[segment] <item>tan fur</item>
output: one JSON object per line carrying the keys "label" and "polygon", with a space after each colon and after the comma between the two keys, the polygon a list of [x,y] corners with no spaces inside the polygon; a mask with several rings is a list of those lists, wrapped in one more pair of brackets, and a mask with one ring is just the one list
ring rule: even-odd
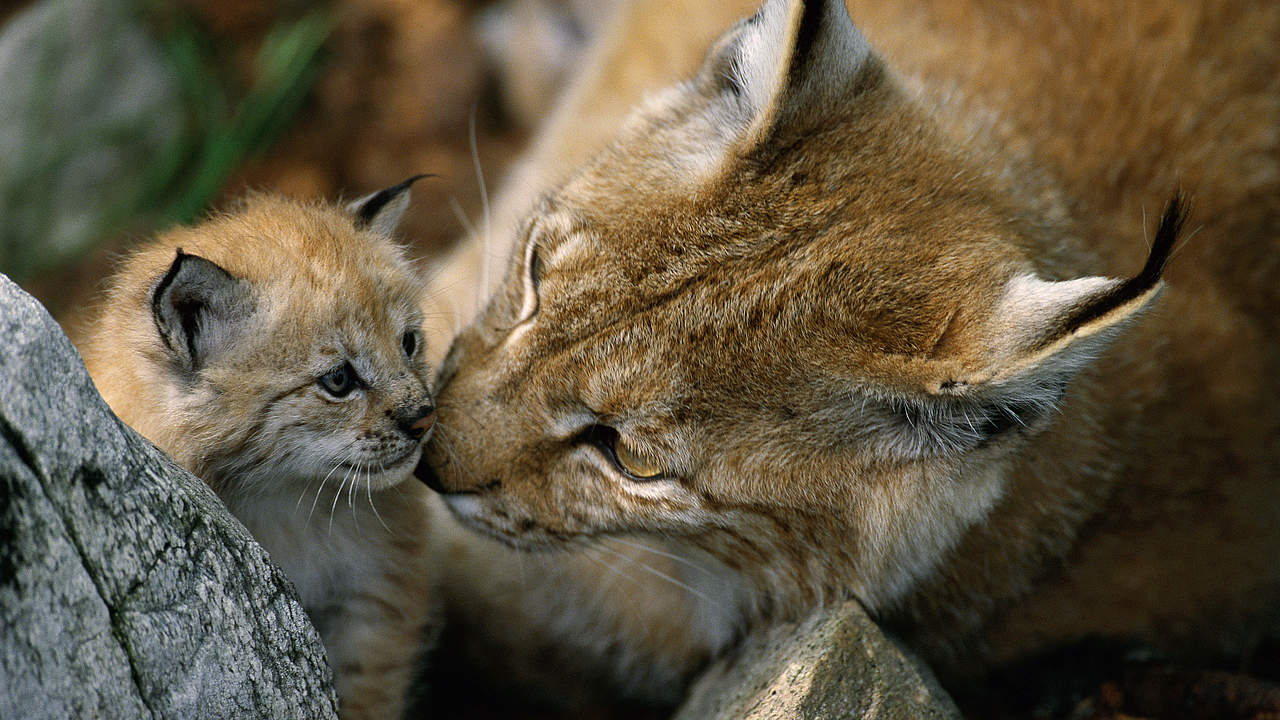
{"label": "tan fur", "polygon": [[[459,335],[442,369],[441,428],[428,453],[452,509],[466,524],[518,546],[585,545],[604,535],[650,533],[649,548],[714,556],[747,590],[726,581],[722,597],[687,596],[691,607],[724,607],[726,628],[675,638],[688,616],[661,610],[640,592],[616,592],[601,604],[647,628],[638,638],[619,624],[579,623],[641,656],[687,672],[741,623],[794,614],[829,599],[858,596],[954,680],[1046,647],[1096,634],[1136,639],[1199,663],[1239,657],[1280,625],[1280,519],[1277,312],[1280,269],[1280,11],[1269,5],[1056,3],[1014,8],[999,2],[850,3],[850,11],[877,54],[851,68],[848,38],[806,43],[801,4],[772,3],[785,67],[749,112],[728,102],[723,83],[735,34],[721,39],[700,72],[697,61],[716,35],[753,7],[655,0],[630,4],[558,109],[495,211],[493,244],[506,250],[510,271],[474,324]],[[1179,186],[1195,196],[1192,238],[1180,245],[1167,281],[1081,326],[1064,321],[1078,305],[1104,297],[1141,268],[1162,202]],[[952,407],[974,412],[989,401],[1053,406],[975,445],[934,432]],[[628,480],[583,433],[603,423],[663,463],[671,480]],[[517,638],[556,609],[524,606],[511,634]],[[700,573],[662,556],[656,568],[691,586]],[[455,259],[453,277],[482,274],[473,245]],[[465,597],[484,597],[484,569],[450,579],[480,586]],[[565,583],[582,552],[560,563],[550,582]],[[529,242],[542,267],[531,303]],[[511,609],[491,598],[490,633]],[[643,637],[675,637],[664,652]]]}
{"label": "tan fur", "polygon": [[[418,483],[404,483],[420,454],[419,445],[396,428],[392,414],[430,403],[428,367],[421,355],[405,358],[401,333],[421,325],[421,286],[400,247],[375,230],[357,230],[351,215],[337,207],[257,194],[234,211],[163,235],[124,260],[89,335],[80,345],[96,386],[122,419],[211,485],[292,579],[323,639],[332,664],[343,718],[393,718],[401,715],[414,665],[432,629],[432,570],[424,559],[431,501]],[[151,304],[178,251],[215,263],[251,288],[253,313],[238,319],[227,345],[193,372],[161,337]],[[350,360],[366,385],[339,403],[317,389],[317,378],[345,359]]]}

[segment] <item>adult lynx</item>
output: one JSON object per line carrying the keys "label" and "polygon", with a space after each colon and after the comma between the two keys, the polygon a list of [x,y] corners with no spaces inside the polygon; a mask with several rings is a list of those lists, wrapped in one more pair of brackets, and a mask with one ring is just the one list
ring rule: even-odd
{"label": "adult lynx", "polygon": [[[732,610],[680,615],[646,610],[646,600],[616,600],[619,614],[648,614],[641,633],[598,645],[686,668],[697,663],[689,643],[732,637],[732,627],[854,595],[953,679],[1055,644],[1093,635],[1122,636],[1201,660],[1239,656],[1280,623],[1280,411],[1279,325],[1280,115],[1279,11],[1274,6],[1167,4],[1154,8],[1091,2],[1016,8],[1000,3],[850,4],[871,44],[838,1],[773,0],[718,39],[693,77],[649,96],[620,124],[615,108],[651,89],[624,65],[645,42],[690,43],[712,23],[655,3],[636,3],[597,49],[596,62],[570,92],[521,174],[506,203],[510,269],[491,301],[455,342],[441,369],[440,427],[419,472],[466,525],[515,546],[575,546],[627,535],[668,539],[661,552],[716,565],[721,596],[678,561],[666,573],[700,591],[686,599]],[[1186,206],[1175,199],[1145,235],[1143,207],[1158,208],[1180,185],[1196,195],[1194,242],[1178,242]],[[725,627],[670,628],[695,616]],[[1171,251],[1178,252],[1165,293],[1161,270]]]}

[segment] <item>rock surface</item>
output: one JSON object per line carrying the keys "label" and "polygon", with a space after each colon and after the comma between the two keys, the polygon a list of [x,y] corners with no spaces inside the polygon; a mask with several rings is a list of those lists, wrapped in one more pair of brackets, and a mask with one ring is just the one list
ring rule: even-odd
{"label": "rock surface", "polygon": [[79,257],[102,239],[103,233],[114,228],[120,214],[134,215],[146,193],[155,193],[146,176],[178,151],[185,117],[179,85],[159,43],[142,20],[138,3],[115,0],[48,0],[32,3],[0,27],[0,147],[0,218],[0,268],[20,280]]}
{"label": "rock surface", "polygon": [[98,396],[75,350],[41,305],[0,274],[0,718],[335,718],[336,702],[323,649],[290,584],[208,488],[118,421]]}
{"label": "rock surface", "polygon": [[870,720],[929,720],[961,717],[957,709],[926,667],[887,637],[856,603],[852,602],[817,612],[801,623],[783,623],[749,636],[737,653],[712,665],[696,683],[674,720],[824,720],[845,719]]}

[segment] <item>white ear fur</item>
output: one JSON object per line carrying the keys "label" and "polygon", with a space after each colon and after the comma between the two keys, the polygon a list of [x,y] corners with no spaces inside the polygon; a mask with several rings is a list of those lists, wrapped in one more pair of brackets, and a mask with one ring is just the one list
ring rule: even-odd
{"label": "white ear fur", "polygon": [[231,345],[254,308],[254,297],[249,285],[209,260],[184,252],[180,247],[169,269],[156,283],[150,298],[153,319],[159,336],[178,362],[188,371],[196,372]]}
{"label": "white ear fur", "polygon": [[[988,322],[986,330],[986,343],[997,363],[1002,364],[1012,360],[1016,367],[1034,362],[1028,355],[1044,358],[1042,352],[1062,335],[1054,330],[1064,323],[1071,310],[1115,290],[1124,280],[1094,276],[1066,281],[1045,281],[1031,274],[1015,276],[1007,283],[1004,294]],[[1007,366],[997,371],[997,375],[1009,375],[1014,368]]]}
{"label": "white ear fur", "polygon": [[1007,282],[1004,292],[978,336],[969,341],[986,349],[982,359],[969,361],[967,371],[953,365],[932,375],[926,398],[899,399],[894,411],[899,417],[898,432],[889,435],[895,447],[905,447],[914,451],[963,450],[1016,427],[1031,427],[1036,420],[1056,408],[1074,375],[1087,365],[1157,298],[1163,289],[1162,273],[1187,216],[1182,198],[1175,196],[1164,211],[1146,263],[1138,274],[1126,279],[1090,277],[1058,282],[1046,281],[1031,274],[1016,275]]}
{"label": "white ear fur", "polygon": [[735,101],[748,138],[759,139],[789,114],[820,111],[843,100],[854,81],[873,58],[870,47],[861,33],[853,24],[842,0],[768,0],[755,15],[741,22],[731,33],[731,38],[719,52],[728,53],[728,57],[709,61],[720,72],[727,71],[726,86],[729,97]]}

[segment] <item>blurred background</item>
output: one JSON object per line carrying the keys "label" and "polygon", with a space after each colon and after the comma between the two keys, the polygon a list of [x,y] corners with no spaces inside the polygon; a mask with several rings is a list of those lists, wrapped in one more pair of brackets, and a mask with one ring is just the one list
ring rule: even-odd
{"label": "blurred background", "polygon": [[492,190],[555,94],[599,15],[596,3],[544,0],[497,3],[474,0],[181,0],[51,0],[0,2],[0,270],[38,297],[64,323],[94,298],[120,252],[170,225],[192,222],[249,189],[272,190],[300,197],[353,198],[423,172],[439,176],[418,184],[402,233],[422,258],[441,254],[481,213],[480,172]]}

